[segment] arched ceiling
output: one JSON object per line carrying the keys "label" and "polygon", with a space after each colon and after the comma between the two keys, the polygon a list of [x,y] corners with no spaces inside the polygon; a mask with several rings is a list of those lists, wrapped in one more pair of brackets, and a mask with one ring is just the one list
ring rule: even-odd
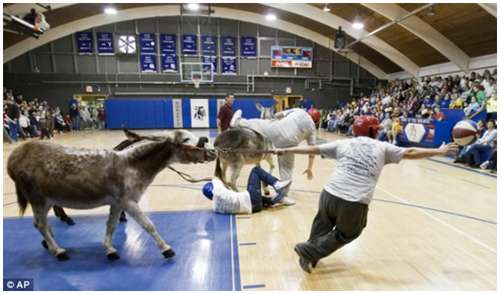
{"label": "arched ceiling", "polygon": [[[419,69],[425,66],[446,62],[452,62],[460,69],[467,71],[470,58],[488,54],[496,53],[496,4],[443,3],[432,6],[432,13],[426,9],[377,33],[370,35],[354,45],[346,56],[380,78],[393,72],[405,71],[414,76],[418,75]],[[380,27],[426,4],[425,3],[389,4],[345,4],[341,3],[329,4],[330,12],[323,12],[324,4],[289,4],[217,3],[212,5],[214,17],[234,19],[270,26],[302,37],[334,50],[332,38],[340,24],[348,35],[349,42],[366,35]],[[101,12],[107,4],[88,3],[90,4],[51,4],[53,10],[44,13],[52,28],[38,40],[21,36],[4,31],[4,63],[38,46],[80,30],[108,23],[148,17],[174,15],[180,15],[179,5],[168,5],[156,3],[119,3],[113,4],[120,12],[114,16],[105,15]],[[30,4],[4,4],[4,11],[16,14],[29,10]],[[350,27],[355,20],[365,23],[364,29],[357,31]],[[266,22],[264,16],[271,12],[277,15],[278,20],[272,23]]]}

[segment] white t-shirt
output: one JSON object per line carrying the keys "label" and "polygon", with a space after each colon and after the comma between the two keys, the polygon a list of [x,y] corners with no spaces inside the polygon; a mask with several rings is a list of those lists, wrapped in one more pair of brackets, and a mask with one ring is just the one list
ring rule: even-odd
{"label": "white t-shirt", "polygon": [[252,214],[252,206],[250,198],[248,191],[240,192],[236,192],[226,188],[220,179],[215,177],[212,181],[213,187],[212,191],[213,195],[212,202],[213,200],[213,208],[215,212],[225,214],[234,214],[238,213],[247,214]]}
{"label": "white t-shirt", "polygon": [[369,204],[373,196],[374,190],[380,174],[385,164],[394,163],[398,163],[403,157],[405,149],[393,145],[386,142],[377,141],[367,137],[356,137],[358,138],[340,140],[330,143],[319,145],[320,154],[325,157],[337,159],[337,165],[333,173],[324,188],[328,193],[348,201]]}
{"label": "white t-shirt", "polygon": [[306,140],[309,145],[314,145],[316,142],[315,124],[310,115],[302,109],[295,108],[280,112],[285,116],[282,119],[274,121],[262,129],[263,135],[270,139],[275,147],[280,148],[295,146],[299,145],[302,141]]}
{"label": "white t-shirt", "polygon": [[29,119],[28,117],[24,115],[20,115],[19,119],[19,123],[22,128],[26,128],[29,127],[30,121],[29,123]]}

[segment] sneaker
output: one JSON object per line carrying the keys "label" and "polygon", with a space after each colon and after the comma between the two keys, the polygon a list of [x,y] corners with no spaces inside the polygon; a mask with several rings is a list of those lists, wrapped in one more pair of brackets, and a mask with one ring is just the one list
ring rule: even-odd
{"label": "sneaker", "polygon": [[297,244],[294,248],[294,250],[297,254],[299,257],[299,264],[300,266],[305,272],[310,273],[312,272],[312,263],[304,257],[302,255],[299,250],[298,246]]}
{"label": "sneaker", "polygon": [[483,162],[480,166],[480,168],[484,170],[485,169],[488,167],[489,161],[487,161]]}
{"label": "sneaker", "polygon": [[292,199],[291,199],[288,197],[284,197],[281,202],[281,204],[285,205],[286,206],[292,206],[296,204],[296,202]]}
{"label": "sneaker", "polygon": [[[273,197],[271,201],[272,201],[273,204],[280,203],[286,204],[285,198],[287,190],[286,187],[281,189],[280,189],[278,193],[275,197]],[[292,204],[291,205],[295,204],[295,202]]]}
{"label": "sneaker", "polygon": [[273,186],[274,190],[279,193],[280,191],[289,187],[292,181],[290,180],[284,180],[282,181],[277,181]]}
{"label": "sneaker", "polygon": [[241,119],[242,114],[242,110],[239,109],[234,113],[232,118],[230,122],[230,127],[236,127],[238,126]]}

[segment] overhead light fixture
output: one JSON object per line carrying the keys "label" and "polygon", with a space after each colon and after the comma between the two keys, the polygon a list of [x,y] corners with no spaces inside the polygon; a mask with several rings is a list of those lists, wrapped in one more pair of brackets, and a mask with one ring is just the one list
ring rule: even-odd
{"label": "overhead light fixture", "polygon": [[187,9],[192,10],[190,11],[195,11],[199,10],[200,7],[199,4],[195,3],[191,3],[187,4]]}
{"label": "overhead light fixture", "polygon": [[360,30],[364,28],[364,24],[360,22],[356,22],[358,21],[354,22],[352,25],[352,29],[353,28],[357,30]]}
{"label": "overhead light fixture", "polygon": [[115,15],[117,14],[117,10],[115,8],[111,7],[107,7],[104,9],[104,13],[110,15]]}
{"label": "overhead light fixture", "polygon": [[332,10],[327,6],[329,5],[325,3],[325,5],[323,9],[324,12],[329,12]]}
{"label": "overhead light fixture", "polygon": [[271,14],[267,14],[266,16],[266,20],[271,21],[275,21],[277,18],[275,14],[269,13]]}

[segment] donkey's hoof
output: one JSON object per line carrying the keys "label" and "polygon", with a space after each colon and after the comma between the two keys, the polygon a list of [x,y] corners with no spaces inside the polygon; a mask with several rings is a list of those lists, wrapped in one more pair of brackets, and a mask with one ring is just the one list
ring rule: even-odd
{"label": "donkey's hoof", "polygon": [[70,259],[69,255],[65,252],[62,252],[56,255],[56,256],[59,261],[66,261]]}
{"label": "donkey's hoof", "polygon": [[166,258],[170,258],[176,255],[175,254],[175,253],[171,248],[167,250],[162,252],[163,256]]}
{"label": "donkey's hoof", "polygon": [[68,217],[68,218],[61,219],[62,221],[66,223],[66,224],[71,226],[75,225],[75,223],[72,219]]}
{"label": "donkey's hoof", "polygon": [[112,261],[120,259],[120,256],[115,252],[108,254],[107,255],[108,260]]}
{"label": "donkey's hoof", "polygon": [[48,245],[46,241],[44,239],[41,243],[44,248],[47,249],[48,249]]}

